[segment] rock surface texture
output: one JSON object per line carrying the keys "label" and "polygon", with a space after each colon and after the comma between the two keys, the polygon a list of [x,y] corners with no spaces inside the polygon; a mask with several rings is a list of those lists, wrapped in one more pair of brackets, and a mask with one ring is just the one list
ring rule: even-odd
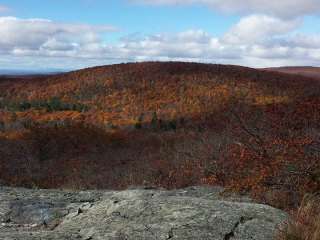
{"label": "rock surface texture", "polygon": [[24,240],[37,239],[45,240],[50,239],[59,240],[68,239],[91,240],[137,240],[143,239],[154,240],[180,239],[187,240],[205,239],[216,240],[269,240],[273,239],[276,227],[287,218],[286,213],[268,206],[252,203],[249,199],[235,196],[223,196],[223,188],[195,187],[170,191],[137,189],[122,191],[102,191],[72,192],[49,190],[36,190],[16,189],[1,187],[0,192],[0,240]]}

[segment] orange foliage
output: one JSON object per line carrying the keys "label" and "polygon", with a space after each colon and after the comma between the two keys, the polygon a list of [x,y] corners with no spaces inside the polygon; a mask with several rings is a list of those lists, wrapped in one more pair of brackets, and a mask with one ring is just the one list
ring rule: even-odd
{"label": "orange foliage", "polygon": [[[202,184],[223,185],[234,191],[249,193],[260,201],[284,208],[295,207],[305,193],[320,191],[320,141],[319,137],[320,127],[320,84],[316,79],[233,66],[187,63],[152,63],[124,64],[88,69],[47,77],[11,79],[0,79],[0,142],[1,172],[0,181],[10,185],[19,186],[52,188],[56,187],[81,188],[124,188],[130,185],[149,184],[153,186],[171,188]],[[26,109],[13,109],[21,103],[47,102],[54,97],[68,104],[81,104],[89,109],[62,110],[52,111],[31,106]]]}

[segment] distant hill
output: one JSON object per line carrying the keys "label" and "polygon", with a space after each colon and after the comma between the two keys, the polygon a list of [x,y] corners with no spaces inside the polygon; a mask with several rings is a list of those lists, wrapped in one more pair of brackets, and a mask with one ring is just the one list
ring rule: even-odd
{"label": "distant hill", "polygon": [[125,188],[131,185],[144,185],[168,188],[177,188],[205,184],[226,186],[236,191],[249,192],[256,198],[278,207],[286,208],[296,205],[304,194],[315,192],[320,189],[320,159],[319,155],[320,113],[320,82],[314,78],[292,74],[228,65],[170,62],[148,62],[102,66],[49,76],[0,78],[0,181],[6,185],[49,188]]}
{"label": "distant hill", "polygon": [[51,69],[33,70],[13,69],[0,69],[0,76],[18,76],[35,75],[51,75],[60,73],[67,72],[59,69]]}
{"label": "distant hill", "polygon": [[[307,87],[300,77],[271,72],[267,73],[261,70],[237,66],[226,65],[170,62],[151,62],[147,63],[132,63],[98,67],[49,76],[38,76],[33,79],[21,77],[17,77],[17,81],[2,81],[0,85],[0,95],[12,103],[19,102],[26,100],[31,101],[42,101],[55,97],[66,103],[86,105],[88,109],[99,111],[102,116],[103,122],[120,126],[133,124],[142,114],[145,121],[151,118],[155,111],[161,118],[169,119],[177,117],[189,118],[212,112],[217,106],[221,107],[222,101],[229,101],[230,96],[247,93],[255,102],[261,102],[262,97],[266,95],[270,97],[269,101],[277,101],[288,94],[286,89],[291,89],[299,94],[303,94],[303,89]],[[283,96],[273,96],[276,88]],[[311,79],[306,79],[310,85]]]}
{"label": "distant hill", "polygon": [[303,66],[299,67],[287,67],[269,68],[265,69],[265,70],[278,72],[291,74],[295,74],[299,75],[304,76],[315,78],[320,80],[320,67],[316,67]]}

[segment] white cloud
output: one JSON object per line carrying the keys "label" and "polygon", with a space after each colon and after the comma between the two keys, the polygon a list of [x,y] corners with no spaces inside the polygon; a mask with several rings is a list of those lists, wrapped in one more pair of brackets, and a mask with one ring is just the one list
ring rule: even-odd
{"label": "white cloud", "polygon": [[198,4],[202,5],[207,6],[215,10],[234,13],[251,14],[264,14],[271,15],[283,18],[288,18],[320,13],[320,5],[319,0],[269,0],[265,1],[261,0],[130,0],[128,1],[154,5],[185,5]]}
{"label": "white cloud", "polygon": [[107,26],[97,26],[81,24],[73,24],[59,23],[42,19],[19,19],[12,17],[0,17],[0,63],[3,67],[24,65],[31,68],[37,66],[45,66],[49,68],[78,68],[127,61],[162,60],[169,60],[192,61],[225,63],[260,67],[284,65],[319,65],[320,59],[320,34],[308,35],[298,34],[294,31],[300,24],[299,20],[290,19],[286,20],[263,15],[251,15],[242,19],[221,37],[215,37],[202,30],[192,30],[176,33],[163,33],[151,35],[144,35],[134,34],[121,38],[118,42],[111,45],[106,43],[102,35],[107,32],[113,31],[114,28]]}
{"label": "white cloud", "polygon": [[319,65],[320,58],[320,34],[316,34],[312,36],[294,33],[294,30],[300,26],[301,22],[299,19],[289,19],[285,20],[264,15],[252,15],[243,18],[220,38],[215,37],[201,30],[191,30],[174,34],[161,34],[150,36],[134,36],[123,39],[121,44],[112,48],[117,50],[119,56],[132,58],[140,60],[173,60],[196,61],[228,63],[253,66],[275,66],[281,63],[281,65]]}
{"label": "white cloud", "polygon": [[[121,52],[123,57],[128,56],[134,57],[138,60],[174,60],[193,61],[208,62],[227,63],[250,66],[261,67],[284,65],[319,65],[320,57],[320,35],[316,35],[311,38],[305,35],[287,34],[287,28],[284,28],[282,34],[280,30],[271,33],[266,27],[266,33],[260,33],[259,36],[264,36],[263,41],[256,39],[256,41],[245,42],[244,40],[250,38],[251,32],[247,35],[239,29],[240,32],[236,32],[237,28],[234,28],[224,36],[220,38],[214,37],[203,31],[197,30],[192,30],[172,35],[162,34],[155,36],[146,36],[140,39],[126,40],[123,44],[116,49]],[[233,34],[237,36],[241,35],[241,41],[225,41]]]}
{"label": "white cloud", "polygon": [[224,40],[229,43],[238,44],[247,44],[261,42],[267,40],[271,36],[273,37],[278,35],[282,35],[290,32],[296,29],[302,22],[302,21],[298,19],[290,20],[283,20],[278,18],[272,17],[265,15],[253,15],[242,18],[225,36]]}
{"label": "white cloud", "polygon": [[0,17],[0,51],[2,54],[7,53],[20,54],[31,53],[29,54],[35,53],[40,54],[48,50],[58,52],[62,51],[67,52],[74,51],[89,44],[100,42],[100,34],[106,32],[114,31],[115,29],[110,26],[97,26],[81,24],[73,24],[59,23],[44,19],[20,19],[13,17]]}

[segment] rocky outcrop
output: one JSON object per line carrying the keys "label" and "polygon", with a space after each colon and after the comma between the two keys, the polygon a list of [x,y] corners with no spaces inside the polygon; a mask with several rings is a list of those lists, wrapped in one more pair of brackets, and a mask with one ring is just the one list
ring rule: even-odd
{"label": "rocky outcrop", "polygon": [[0,239],[9,240],[29,240],[33,239],[50,240],[74,239],[85,240],[115,240],[136,239],[161,240],[174,239],[193,240],[197,239],[224,240],[269,240],[273,239],[276,227],[287,218],[286,213],[268,206],[252,203],[248,198],[233,196],[224,196],[222,188],[193,187],[185,189],[170,191],[157,190],[135,189],[123,191],[99,191],[73,192],[49,190],[35,190],[4,188],[0,188]]}

